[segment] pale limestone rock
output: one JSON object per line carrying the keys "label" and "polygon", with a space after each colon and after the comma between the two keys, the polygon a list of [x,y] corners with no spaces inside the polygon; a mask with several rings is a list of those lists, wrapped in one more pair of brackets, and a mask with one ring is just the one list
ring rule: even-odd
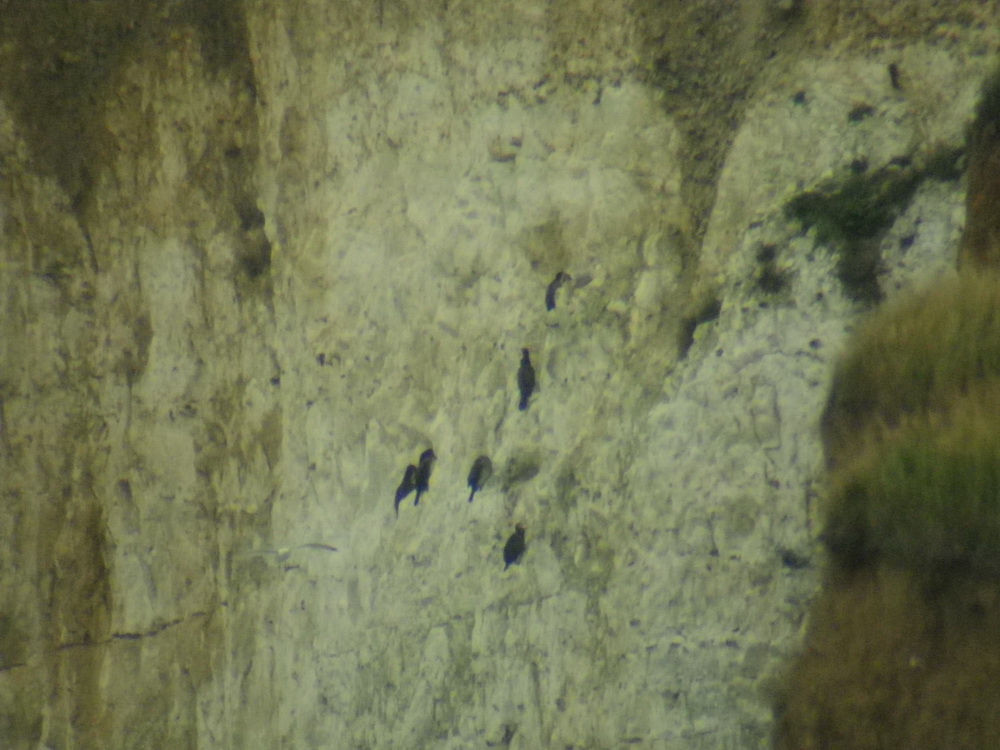
{"label": "pale limestone rock", "polygon": [[[695,268],[696,222],[682,196],[686,138],[642,73],[641,19],[606,5],[487,4],[431,14],[399,3],[240,3],[231,68],[213,60],[206,30],[174,17],[144,54],[123,64],[99,114],[110,139],[85,210],[76,211],[60,180],[38,167],[8,103],[0,106],[0,157],[13,182],[0,193],[6,333],[0,340],[3,483],[0,636],[0,727],[11,747],[384,748],[552,747],[759,748],[768,746],[770,684],[797,642],[817,577],[815,502],[820,457],[815,429],[832,363],[859,308],[843,296],[831,255],[781,216],[786,198],[863,154],[875,165],[933,142],[957,146],[987,60],[968,61],[969,48],[910,44],[897,55],[909,83],[902,95],[881,79],[887,55],[830,52],[771,64],[732,136]],[[926,182],[883,240],[888,293],[948,271],[961,218],[961,184]],[[432,444],[439,458],[426,499],[392,513],[392,495],[404,467]],[[791,287],[770,298],[752,287],[761,244],[774,243]],[[695,288],[721,302],[718,319],[698,326],[685,359],[676,356]],[[521,346],[530,347],[541,387],[528,413],[518,413],[515,377]],[[473,504],[465,503],[465,471],[479,453],[491,455],[497,472]],[[504,573],[500,549],[516,521],[526,524],[528,549],[522,562]],[[575,277],[559,310],[545,311],[544,288],[560,269]],[[843,120],[856,98],[870,101],[878,114],[855,129]],[[812,560],[802,571],[781,564],[785,549]],[[804,109],[790,101],[800,87],[810,93]]]}

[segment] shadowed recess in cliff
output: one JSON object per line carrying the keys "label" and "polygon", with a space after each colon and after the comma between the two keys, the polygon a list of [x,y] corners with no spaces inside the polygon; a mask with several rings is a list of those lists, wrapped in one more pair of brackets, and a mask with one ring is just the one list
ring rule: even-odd
{"label": "shadowed recess in cliff", "polygon": [[54,176],[78,213],[85,208],[95,182],[97,167],[109,145],[109,136],[102,126],[102,104],[115,82],[119,69],[140,49],[156,4],[137,5],[122,2],[84,3],[68,0],[38,3],[27,0],[8,0],[0,5],[0,15],[5,21],[0,27],[0,90],[7,92],[3,97],[19,121],[23,135],[40,170]]}
{"label": "shadowed recess in cliff", "polygon": [[42,4],[31,0],[0,0],[0,91],[17,119],[38,170],[54,177],[67,196],[78,218],[84,226],[100,174],[116,146],[104,122],[105,102],[117,90],[123,70],[143,58],[148,50],[169,47],[194,29],[208,72],[242,82],[255,100],[245,23],[237,0],[223,0],[135,3],[122,0],[83,3],[78,0],[50,0]]}

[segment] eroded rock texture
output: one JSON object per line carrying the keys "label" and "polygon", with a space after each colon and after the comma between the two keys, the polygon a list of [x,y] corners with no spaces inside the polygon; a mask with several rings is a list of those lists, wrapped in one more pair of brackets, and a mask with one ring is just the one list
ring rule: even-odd
{"label": "eroded rock texture", "polygon": [[[833,242],[818,242],[782,210],[794,195],[866,169],[913,169],[919,184],[865,246],[869,274],[885,295],[948,268],[963,204],[957,182],[925,169],[933,155],[960,148],[998,16],[980,3],[930,10],[920,3],[819,4],[774,2],[507,3],[170,1],[144,3],[0,1],[0,236],[4,326],[0,344],[0,735],[9,748],[478,747],[758,748],[770,744],[772,678],[798,640],[806,604],[817,588],[812,510],[820,455],[816,426],[833,355],[861,304],[843,287]],[[406,466],[431,447],[438,456],[428,492],[394,516],[393,495]],[[538,384],[528,412],[519,412],[516,375],[521,348],[530,349]],[[529,529],[524,558],[504,573],[502,544],[517,522]],[[468,504],[467,468],[478,454],[491,456],[495,474]],[[570,274],[554,311],[545,308],[545,289],[559,271]],[[903,88],[891,86],[888,63],[897,63]]]}

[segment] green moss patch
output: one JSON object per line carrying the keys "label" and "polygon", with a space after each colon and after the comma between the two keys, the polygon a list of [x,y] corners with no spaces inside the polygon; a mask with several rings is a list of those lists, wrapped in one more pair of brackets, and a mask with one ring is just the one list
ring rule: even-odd
{"label": "green moss patch", "polygon": [[833,246],[838,252],[837,275],[851,297],[860,301],[879,302],[883,296],[878,284],[877,274],[880,268],[878,245],[880,238],[910,201],[922,180],[926,178],[954,178],[959,151],[942,149],[927,154],[922,166],[911,166],[907,160],[873,171],[852,171],[846,178],[828,181],[814,190],[795,195],[785,206],[786,217],[799,221],[807,229],[815,227],[817,243]]}
{"label": "green moss patch", "polygon": [[894,173],[888,170],[880,170],[874,173],[851,174],[843,181],[827,183],[815,191],[808,191],[793,198],[786,206],[788,216],[797,219],[807,228],[816,226],[817,240],[822,243],[831,242],[846,245],[872,237],[890,226],[898,210],[910,200],[918,182],[915,172]]}
{"label": "green moss patch", "polygon": [[786,204],[786,215],[801,222],[805,228],[815,227],[817,241],[821,244],[832,244],[838,251],[837,275],[852,298],[876,303],[882,296],[877,280],[880,259],[877,250],[877,238],[890,226],[901,209],[909,202],[919,183],[919,175],[913,170],[901,171],[884,169],[873,173],[852,173],[844,180],[827,183],[816,190],[800,194]]}

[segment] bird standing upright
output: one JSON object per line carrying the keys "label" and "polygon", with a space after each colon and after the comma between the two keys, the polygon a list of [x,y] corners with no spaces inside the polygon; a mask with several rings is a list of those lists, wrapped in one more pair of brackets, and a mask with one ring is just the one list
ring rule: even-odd
{"label": "bird standing upright", "polygon": [[419,504],[420,496],[429,489],[429,481],[436,458],[433,449],[427,449],[421,455],[416,470],[414,481],[416,491],[415,506]]}
{"label": "bird standing upright", "polygon": [[530,360],[529,350],[523,347],[521,361],[517,376],[517,380],[520,393],[520,398],[519,409],[523,411],[527,410],[529,404],[529,400],[535,388],[536,380],[535,372]]}
{"label": "bird standing upright", "polygon": [[418,468],[412,464],[407,466],[402,480],[395,493],[395,509],[396,515],[398,518],[398,509],[400,504],[415,488],[415,476]]}
{"label": "bird standing upright", "polygon": [[503,551],[505,566],[504,570],[518,562],[526,549],[525,536],[525,528],[520,524],[516,524],[514,533],[508,538]]}
{"label": "bird standing upright", "polygon": [[475,493],[483,487],[492,474],[492,463],[488,456],[481,455],[474,461],[468,477],[468,485],[471,489],[468,501],[472,503]]}

